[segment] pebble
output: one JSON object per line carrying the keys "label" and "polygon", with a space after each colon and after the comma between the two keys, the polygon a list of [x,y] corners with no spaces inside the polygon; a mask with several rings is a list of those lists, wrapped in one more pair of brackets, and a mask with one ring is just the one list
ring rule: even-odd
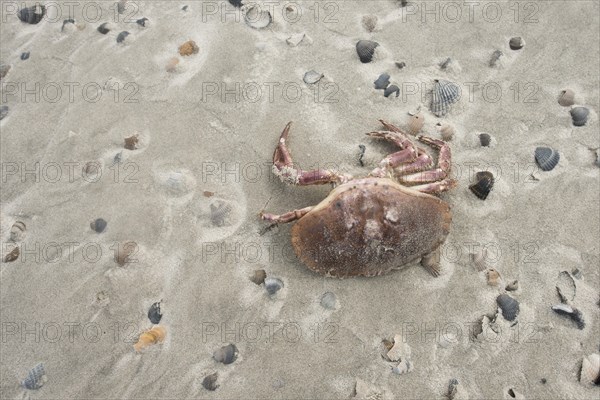
{"label": "pebble", "polygon": [[30,52],[23,52],[20,57],[21,60],[25,60],[29,59],[30,55]]}
{"label": "pebble", "polygon": [[105,229],[107,225],[107,221],[101,218],[99,218],[90,223],[91,229],[97,232],[98,233],[102,233]]}

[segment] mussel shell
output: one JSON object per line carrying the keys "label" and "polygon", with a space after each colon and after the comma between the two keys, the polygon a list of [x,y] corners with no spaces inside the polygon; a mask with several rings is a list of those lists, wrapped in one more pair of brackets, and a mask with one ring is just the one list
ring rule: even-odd
{"label": "mussel shell", "polygon": [[98,218],[90,223],[90,228],[98,233],[102,233],[105,229],[107,225],[107,221],[101,218]]}
{"label": "mussel shell", "polygon": [[46,376],[44,367],[42,363],[40,363],[30,370],[26,379],[21,382],[22,386],[30,390],[37,390],[41,388],[44,384],[46,380]]}
{"label": "mussel shell", "polygon": [[448,113],[450,105],[458,101],[460,97],[460,88],[455,83],[444,80],[435,80],[431,103],[431,110],[436,116],[441,117]]}
{"label": "mussel shell", "polygon": [[547,147],[537,147],[534,154],[536,162],[543,171],[550,171],[555,168],[561,158],[557,150]]}
{"label": "mussel shell", "polygon": [[469,188],[479,199],[484,200],[487,198],[494,185],[494,178],[492,173],[488,171],[481,171],[477,172],[475,177],[476,181],[475,183],[470,185]]}
{"label": "mussel shell", "polygon": [[313,70],[310,70],[304,74],[303,81],[307,84],[314,84],[318,82],[323,78],[324,74],[321,74]]}
{"label": "mussel shell", "polygon": [[102,34],[106,34],[111,30],[107,27],[108,23],[106,22],[104,23],[102,23],[99,27],[98,25],[97,31],[101,33]]}
{"label": "mussel shell", "polygon": [[264,284],[265,282],[265,287],[269,295],[272,295],[276,293],[281,289],[284,287],[283,281],[277,278],[270,278],[270,277],[265,279]]}
{"label": "mussel shell", "polygon": [[566,107],[571,106],[575,104],[575,93],[573,90],[569,89],[563,89],[560,94],[558,101],[559,105]]}
{"label": "mussel shell", "polygon": [[265,28],[271,24],[272,20],[271,13],[267,10],[261,10],[260,6],[254,5],[248,9],[244,17],[247,25],[255,29],[261,29]]}
{"label": "mussel shell", "polygon": [[9,107],[5,105],[1,105],[3,106],[0,106],[0,121],[6,117],[8,115]]}
{"label": "mussel shell", "polygon": [[151,305],[151,306],[148,311],[147,315],[150,321],[154,324],[159,324],[160,321],[162,317],[160,302],[156,302]]}
{"label": "mussel shell", "polygon": [[208,375],[204,378],[202,382],[202,385],[206,390],[213,391],[215,390],[220,386],[216,383],[218,378],[218,374],[216,371],[215,373]]}
{"label": "mussel shell", "polygon": [[398,86],[394,85],[391,85],[387,87],[384,92],[384,97],[388,97],[392,94],[395,93],[397,98],[399,96],[400,90]]}
{"label": "mussel shell", "polygon": [[570,112],[574,126],[584,126],[587,122],[587,121],[589,114],[589,109],[585,107],[581,106],[577,106],[579,107],[573,107]]}
{"label": "mussel shell", "polygon": [[480,133],[482,134],[479,134],[480,143],[482,147],[489,147],[489,146],[491,142],[491,137],[489,134],[485,133]]}
{"label": "mussel shell", "polygon": [[375,89],[386,89],[390,83],[390,75],[386,73],[382,73],[374,83]]}
{"label": "mussel shell", "polygon": [[116,40],[117,42],[118,43],[122,43],[125,39],[130,33],[126,31],[123,31],[119,33]]}
{"label": "mussel shell", "polygon": [[372,61],[374,56],[375,48],[379,46],[379,43],[369,40],[359,40],[356,45],[356,50],[360,60],[363,63],[368,63]]}
{"label": "mussel shell", "polygon": [[506,294],[502,294],[497,297],[497,303],[499,307],[502,311],[502,315],[506,320],[511,321],[515,320],[520,310],[518,301],[514,299],[510,296]]}
{"label": "mussel shell", "polygon": [[36,24],[40,22],[43,18],[45,14],[46,10],[44,5],[37,4],[30,7],[26,7],[21,9],[18,14],[18,18],[23,22],[31,24]]}
{"label": "mussel shell", "polygon": [[512,50],[519,50],[524,47],[525,43],[525,41],[521,38],[523,37],[514,37],[509,40],[509,46],[511,49]]}
{"label": "mussel shell", "polygon": [[231,344],[222,347],[216,350],[213,354],[213,359],[218,362],[220,362],[227,365],[232,363],[236,360],[238,351],[235,345]]}

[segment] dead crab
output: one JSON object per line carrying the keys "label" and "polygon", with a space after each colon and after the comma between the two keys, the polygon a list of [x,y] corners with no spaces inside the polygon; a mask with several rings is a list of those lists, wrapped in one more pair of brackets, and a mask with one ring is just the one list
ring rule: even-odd
{"label": "dead crab", "polygon": [[318,205],[291,211],[281,215],[261,213],[261,219],[278,223],[285,223],[298,220],[291,230],[291,238],[295,253],[302,262],[315,272],[334,277],[365,276],[377,276],[399,268],[416,259],[435,276],[439,275],[440,246],[445,240],[450,228],[451,214],[449,205],[431,194],[447,191],[456,185],[456,181],[448,177],[451,167],[451,153],[449,147],[444,141],[418,135],[418,140],[439,150],[437,167],[433,168],[434,162],[423,148],[415,146],[405,133],[394,125],[381,121],[386,130],[367,133],[371,137],[382,138],[398,146],[400,150],[389,155],[365,178],[357,179],[328,170],[304,171],[295,167],[286,144],[291,124],[287,124],[281,135],[273,157],[273,171],[284,182],[297,185],[332,184],[337,185],[327,197]]}

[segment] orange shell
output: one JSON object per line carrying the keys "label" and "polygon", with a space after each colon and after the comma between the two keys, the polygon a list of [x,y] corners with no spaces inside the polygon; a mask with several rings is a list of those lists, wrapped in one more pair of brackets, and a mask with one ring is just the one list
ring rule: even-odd
{"label": "orange shell", "polygon": [[134,348],[137,352],[141,352],[144,349],[154,344],[161,343],[163,342],[166,336],[166,330],[163,326],[155,325],[153,328],[140,334],[137,343],[134,344]]}

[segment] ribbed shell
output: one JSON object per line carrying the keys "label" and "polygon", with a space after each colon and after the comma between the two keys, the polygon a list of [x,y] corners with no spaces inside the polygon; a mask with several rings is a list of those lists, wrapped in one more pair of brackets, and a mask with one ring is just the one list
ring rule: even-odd
{"label": "ribbed shell", "polygon": [[431,103],[431,110],[436,116],[441,117],[447,114],[451,105],[458,101],[460,97],[460,88],[452,82],[444,80],[436,80],[433,89],[433,95]]}

